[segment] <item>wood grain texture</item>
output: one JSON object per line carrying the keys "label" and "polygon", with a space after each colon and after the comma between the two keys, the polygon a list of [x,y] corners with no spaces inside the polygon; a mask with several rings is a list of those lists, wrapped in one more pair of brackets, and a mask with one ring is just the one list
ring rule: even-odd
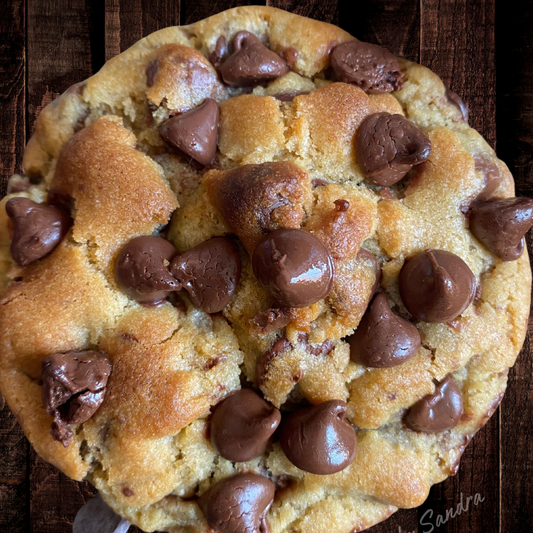
{"label": "wood grain texture", "polygon": [[246,5],[265,5],[265,0],[212,0],[208,1],[188,0],[180,0],[181,4],[180,13],[180,25],[187,25],[230,8]]}
{"label": "wood grain texture", "polygon": [[303,2],[296,0],[267,0],[267,5],[289,11],[296,14],[337,25],[339,24],[339,9],[341,2],[325,0],[310,0]]}
{"label": "wood grain texture", "polygon": [[[462,0],[446,0],[439,2],[421,2],[420,63],[437,73],[447,86],[459,94],[469,105],[471,126],[480,131],[491,145],[495,145],[496,131],[495,4],[494,0],[480,0],[473,2]],[[471,505],[468,511],[448,520],[438,531],[453,533],[491,533],[499,531],[500,508],[499,459],[499,421],[496,415],[476,436],[464,453],[458,475],[433,488],[427,501],[419,510],[419,520],[427,512],[432,511],[432,517],[428,513],[424,521],[436,525],[437,515],[446,516],[446,511],[456,508],[462,496],[464,500],[479,492],[484,501],[475,506]],[[430,529],[421,525],[420,531]]]}
{"label": "wood grain texture", "polygon": [[[0,5],[0,74],[0,152],[0,196],[5,195],[7,180],[13,173],[21,171],[22,154],[25,143],[25,59],[26,52],[25,41],[25,2],[21,0],[4,0]],[[27,466],[29,446],[22,430],[0,394],[0,531],[9,531],[13,533],[23,533],[29,525],[29,516],[27,503],[28,487],[28,475]]]}
{"label": "wood grain texture", "polygon": [[1,37],[0,56],[0,125],[0,195],[4,196],[6,183],[9,176],[20,170],[23,149],[25,142],[25,127],[24,123],[25,103],[25,93],[24,89],[25,77],[25,0],[3,0],[0,4],[0,33]]}
{"label": "wood grain texture", "polygon": [[[26,122],[28,133],[33,130],[36,118],[42,108],[63,92],[71,85],[87,78],[104,60],[103,45],[97,41],[103,38],[103,6],[88,0],[48,0],[28,3],[27,20],[27,95],[28,101]],[[29,465],[29,505],[30,527],[28,531],[32,533],[71,533],[73,517],[92,491],[87,483],[79,484],[63,475],[55,468],[41,460],[32,450]]]}
{"label": "wood grain texture", "polygon": [[[526,0],[521,3],[519,16],[514,15],[502,2],[497,4],[497,119],[498,155],[507,163],[515,178],[517,196],[533,196],[533,69],[533,0]],[[501,532],[533,531],[533,514],[531,508],[533,496],[533,321],[530,317],[528,335],[521,353],[514,368],[510,371],[508,389],[500,410],[501,424],[501,487],[502,501]],[[530,233],[527,240],[530,257],[533,257],[533,240]]]}

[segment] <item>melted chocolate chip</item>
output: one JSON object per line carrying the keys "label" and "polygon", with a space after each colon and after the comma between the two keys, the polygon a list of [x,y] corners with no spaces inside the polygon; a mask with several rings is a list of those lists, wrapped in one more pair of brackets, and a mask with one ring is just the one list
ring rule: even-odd
{"label": "melted chocolate chip", "polygon": [[82,423],[91,418],[103,401],[107,383],[111,370],[111,363],[105,353],[90,350],[55,354],[42,361],[42,403],[47,412],[54,417],[51,433],[54,439],[60,441],[66,448],[74,435],[68,425]]}
{"label": "melted chocolate chip", "polygon": [[409,312],[416,318],[427,322],[442,323],[452,320],[460,315],[473,301],[476,291],[476,279],[468,266],[458,255],[442,250],[427,250],[416,255],[405,263],[399,275],[399,286],[401,299]]}
{"label": "melted chocolate chip", "polygon": [[154,85],[155,79],[156,76],[159,70],[159,62],[156,58],[156,60],[151,60],[148,64],[146,70],[147,87],[151,87]]}
{"label": "melted chocolate chip", "polygon": [[462,115],[463,121],[468,122],[469,117],[469,113],[467,104],[454,92],[449,89],[446,89],[446,97],[448,101],[458,108]]}
{"label": "melted chocolate chip", "polygon": [[480,241],[495,255],[505,261],[517,260],[522,254],[524,247],[524,236],[533,225],[533,199],[525,198],[505,198],[507,199],[475,202],[472,206],[469,215],[469,228],[475,237]]}
{"label": "melted chocolate chip", "polygon": [[268,533],[269,529],[266,520],[266,515],[274,499],[275,485],[265,477],[260,475],[248,473],[235,475],[219,482],[200,497],[199,504],[210,527],[221,533]]}
{"label": "melted chocolate chip", "polygon": [[309,94],[309,91],[294,91],[290,92],[281,93],[274,95],[274,99],[275,98],[280,101],[285,102],[290,102],[297,96],[308,94]]}
{"label": "melted chocolate chip", "polygon": [[381,47],[373,44],[357,41],[349,41],[336,46],[331,53],[331,65],[338,80],[344,82],[354,84],[370,94],[383,93],[400,90],[403,86],[403,76],[397,59],[392,53]]}
{"label": "melted chocolate chip", "polygon": [[241,268],[240,256],[235,246],[230,240],[223,237],[217,237],[208,240],[178,256],[173,260],[170,269],[172,273],[181,283],[188,293],[193,304],[208,313],[214,313],[222,311],[229,303],[233,297],[240,278]]}
{"label": "melted chocolate chip", "polygon": [[474,158],[476,171],[482,173],[484,177],[484,185],[483,189],[478,197],[479,200],[486,200],[490,198],[494,192],[499,187],[501,180],[501,175],[498,166],[490,159],[484,156],[476,155]]}
{"label": "melted chocolate chip", "polygon": [[426,396],[413,405],[408,412],[405,418],[405,423],[410,429],[426,433],[436,433],[445,431],[454,427],[460,422],[463,411],[463,399],[460,391],[452,377],[449,374],[444,380],[437,384],[435,392]]}
{"label": "melted chocolate chip", "polygon": [[252,323],[259,332],[264,335],[268,334],[276,330],[287,326],[295,317],[295,310],[292,308],[271,308],[265,311],[259,312],[252,318]]}
{"label": "melted chocolate chip", "polygon": [[281,227],[300,227],[305,214],[303,203],[307,195],[308,177],[304,170],[296,164],[284,161],[244,165],[224,173],[222,179],[208,181],[210,199],[224,219],[230,230],[238,236],[250,255],[252,255],[256,245],[264,235]]}
{"label": "melted chocolate chip", "polygon": [[5,207],[7,215],[13,223],[14,231],[10,252],[13,258],[20,266],[25,266],[51,253],[66,235],[72,223],[70,216],[61,209],[51,206],[36,203],[29,199],[20,197],[9,199]]}
{"label": "melted chocolate chip", "polygon": [[286,456],[294,465],[303,470],[315,474],[326,475],[338,472],[347,467],[354,459],[356,454],[357,442],[355,431],[351,425],[345,418],[347,408],[346,403],[338,400],[331,400],[315,406],[307,407],[298,410],[291,414],[283,423],[280,436],[280,445]]}
{"label": "melted chocolate chip", "polygon": [[275,79],[287,73],[289,68],[284,60],[277,54],[268,49],[256,36],[249,32],[245,31],[241,31],[235,35],[233,43],[234,45],[234,52],[219,68],[223,81],[227,84],[234,87],[247,87],[254,86],[267,81]]}
{"label": "melted chocolate chip", "polygon": [[292,345],[285,336],[274,342],[271,347],[258,358],[256,364],[256,370],[257,382],[259,386],[263,385],[267,377],[268,370],[272,361],[288,350],[292,349]]}
{"label": "melted chocolate chip", "polygon": [[356,141],[357,161],[364,176],[377,185],[386,187],[394,184],[401,180],[412,167],[425,161],[429,156],[431,149],[431,143],[427,136],[406,118],[398,114],[391,114],[383,112],[370,115],[362,123],[358,132]]}
{"label": "melted chocolate chip", "polygon": [[187,112],[173,117],[160,126],[159,133],[166,143],[189,156],[204,166],[212,162],[216,154],[219,119],[219,107],[215,100],[208,98],[199,107]]}
{"label": "melted chocolate chip", "polygon": [[273,434],[280,422],[281,416],[280,411],[263,399],[254,391],[250,389],[242,389],[232,393],[217,405],[212,417],[210,429],[212,444],[222,457],[231,461],[242,462],[248,461],[260,456],[265,452],[269,445]]}
{"label": "melted chocolate chip", "polygon": [[168,265],[175,255],[176,251],[173,245],[163,238],[151,236],[140,236],[129,241],[120,251],[115,262],[115,279],[120,289],[126,294],[146,306],[155,306],[161,304],[171,291],[177,291],[181,289],[181,283],[171,275],[168,269]]}
{"label": "melted chocolate chip", "polygon": [[334,201],[334,203],[336,207],[336,210],[340,212],[346,212],[349,208],[350,205],[348,201],[343,199],[339,199]]}
{"label": "melted chocolate chip", "polygon": [[294,69],[295,66],[298,58],[298,51],[297,49],[293,47],[289,47],[281,52],[280,54],[281,56],[285,61],[290,69]]}
{"label": "melted chocolate chip", "polygon": [[405,362],[414,356],[420,348],[421,344],[420,334],[415,326],[407,320],[393,313],[389,306],[385,293],[380,293],[375,298],[367,310],[355,332],[349,339],[351,358],[355,361],[367,366],[380,368],[397,366]]}
{"label": "melted chocolate chip", "polygon": [[211,63],[216,67],[218,67],[227,53],[227,41],[225,36],[219,36],[217,40],[215,45],[215,49],[209,54],[208,58]]}
{"label": "melted chocolate chip", "polygon": [[300,229],[279,229],[265,236],[256,247],[252,259],[253,270],[256,277],[267,289],[275,300],[276,304],[282,307],[306,307],[327,296],[331,290],[334,271],[333,262],[327,250],[321,241],[308,232]]}

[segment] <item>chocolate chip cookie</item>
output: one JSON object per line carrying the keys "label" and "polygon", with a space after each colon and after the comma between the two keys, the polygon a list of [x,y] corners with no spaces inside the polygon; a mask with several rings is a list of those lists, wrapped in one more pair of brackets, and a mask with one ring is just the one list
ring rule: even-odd
{"label": "chocolate chip cookie", "polygon": [[349,533],[366,529],[400,509],[422,505],[432,485],[456,473],[466,445],[497,408],[526,332],[532,276],[523,237],[533,224],[533,199],[515,198],[513,176],[480,135],[468,126],[468,108],[434,73],[372,44],[360,42],[337,27],[267,7],[252,6],[233,9],[185,27],[166,28],[142,40],[43,109],[24,155],[24,176],[14,176],[0,210],[0,388],[38,453],[74,479],[88,479],[101,493],[79,516],[74,527],[105,518],[111,529],[133,523],[148,531],[183,533]]}

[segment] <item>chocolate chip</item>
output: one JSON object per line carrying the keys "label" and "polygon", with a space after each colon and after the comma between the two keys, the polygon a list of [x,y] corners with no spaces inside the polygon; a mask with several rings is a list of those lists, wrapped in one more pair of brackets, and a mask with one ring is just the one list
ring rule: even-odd
{"label": "chocolate chip", "polygon": [[181,283],[171,275],[168,269],[168,265],[175,255],[176,251],[173,245],[163,238],[151,236],[139,236],[128,242],[120,251],[115,262],[115,278],[119,287],[124,293],[146,306],[156,306],[162,304],[165,299],[171,291],[177,291],[181,289]]}
{"label": "chocolate chip", "polygon": [[254,326],[261,334],[266,335],[276,330],[287,326],[295,317],[295,310],[292,308],[271,308],[265,311],[259,312],[253,317],[251,322]]}
{"label": "chocolate chip", "polygon": [[155,79],[156,76],[159,70],[159,60],[156,59],[149,61],[146,70],[147,87],[151,87],[154,85]]}
{"label": "chocolate chip", "polygon": [[226,84],[235,87],[245,87],[254,86],[267,81],[275,79],[287,73],[289,68],[284,60],[277,54],[268,49],[254,34],[246,31],[241,31],[235,35],[233,42],[234,46],[234,52],[219,68],[222,78]]}
{"label": "chocolate chip", "polygon": [[406,425],[412,430],[427,433],[436,433],[445,431],[454,427],[460,422],[463,411],[463,399],[460,391],[452,377],[449,374],[444,380],[437,384],[435,392],[426,396],[413,405],[408,412],[405,418]]}
{"label": "chocolate chip", "polygon": [[348,201],[343,199],[337,199],[339,200],[335,200],[334,204],[335,204],[337,211],[341,212],[345,212],[348,210],[350,205]]}
{"label": "chocolate chip", "polygon": [[516,260],[522,255],[524,247],[524,236],[533,225],[533,199],[525,198],[508,198],[500,200],[481,201],[473,203],[469,215],[469,228],[475,237],[480,241],[495,255],[505,261]]}
{"label": "chocolate chip", "polygon": [[275,300],[276,304],[282,307],[306,307],[326,297],[331,290],[334,271],[333,262],[329,253],[321,241],[308,232],[300,229],[279,229],[265,236],[258,244],[253,254],[252,261],[253,270],[256,277],[267,289]]}
{"label": "chocolate chip", "polygon": [[70,216],[62,210],[55,207],[37,203],[27,198],[17,197],[9,199],[5,207],[7,215],[13,223],[14,232],[10,250],[13,258],[20,266],[25,266],[51,253],[66,235],[72,223]]}
{"label": "chocolate chip", "polygon": [[280,423],[281,417],[280,411],[263,399],[254,391],[250,389],[242,389],[232,393],[216,406],[211,421],[211,442],[221,456],[231,461],[242,462],[248,461],[260,456],[265,452],[271,440],[272,435]]}
{"label": "chocolate chip", "polygon": [[42,364],[42,403],[47,412],[55,418],[52,427],[52,436],[66,447],[70,444],[73,434],[68,425],[82,423],[88,420],[97,410],[103,401],[105,394],[108,378],[111,372],[111,364],[107,354],[89,349],[88,351],[76,351],[55,354],[45,359]]}
{"label": "chocolate chip", "polygon": [[241,265],[239,253],[235,246],[229,239],[222,237],[217,237],[208,240],[182,254],[178,255],[172,262],[170,269],[172,273],[181,283],[188,293],[194,305],[209,313],[221,312],[232,299],[240,279]]}
{"label": "chocolate chip", "polygon": [[210,527],[220,533],[268,533],[269,529],[266,519],[266,515],[274,499],[275,485],[265,477],[260,475],[248,473],[235,475],[219,482],[202,495],[199,501],[200,506]]}
{"label": "chocolate chip", "polygon": [[386,187],[396,183],[403,178],[412,167],[428,159],[431,149],[431,143],[427,136],[406,118],[398,114],[391,114],[383,112],[370,115],[362,123],[358,132],[356,141],[357,161],[364,176],[377,185]]}
{"label": "chocolate chip", "polygon": [[400,69],[397,58],[393,54],[381,47],[373,44],[357,41],[349,41],[336,46],[331,53],[331,65],[338,80],[344,82],[354,84],[370,94],[383,93],[400,90],[403,86],[403,75]]}
{"label": "chocolate chip", "polygon": [[218,67],[227,53],[227,42],[225,36],[219,36],[217,40],[215,45],[215,49],[209,54],[208,58],[211,63],[216,67]]}
{"label": "chocolate chip", "polygon": [[207,98],[199,107],[171,118],[162,125],[159,130],[161,136],[166,143],[184,153],[205,166],[212,162],[216,154],[219,119],[219,107],[215,100]]}
{"label": "chocolate chip", "polygon": [[468,266],[461,258],[454,254],[443,250],[427,250],[416,255],[405,263],[400,272],[399,279],[400,296],[407,310],[416,318],[428,322],[445,323],[459,316],[473,301],[476,291],[476,281],[474,275]]}
{"label": "chocolate chip", "polygon": [[490,198],[494,192],[499,187],[501,180],[501,174],[499,168],[492,160],[487,157],[479,155],[475,155],[474,158],[476,171],[482,173],[484,177],[484,186],[478,198],[480,200],[486,200]]}
{"label": "chocolate chip", "polygon": [[407,320],[393,313],[389,306],[387,298],[383,292],[376,296],[363,317],[354,334],[347,339],[350,345],[351,359],[368,367],[375,367],[380,368],[397,366],[405,362],[414,356],[420,348],[421,344],[420,334],[415,326]]}
{"label": "chocolate chip", "polygon": [[454,92],[449,89],[446,89],[446,97],[448,101],[458,108],[462,115],[463,120],[468,123],[469,116],[469,112],[467,104]]}
{"label": "chocolate chip", "polygon": [[345,402],[337,400],[331,400],[318,405],[300,409],[289,415],[282,425],[280,436],[280,445],[288,459],[297,467],[307,472],[323,475],[333,474],[346,468],[354,459],[356,454],[357,442],[355,431],[351,425],[345,418],[347,407]]}

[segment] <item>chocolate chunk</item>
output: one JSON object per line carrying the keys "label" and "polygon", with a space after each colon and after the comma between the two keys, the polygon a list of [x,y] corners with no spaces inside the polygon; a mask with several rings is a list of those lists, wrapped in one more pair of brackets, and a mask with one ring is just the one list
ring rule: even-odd
{"label": "chocolate chunk", "polygon": [[270,50],[252,33],[245,31],[241,31],[235,35],[233,42],[234,48],[234,52],[220,67],[220,73],[224,82],[229,85],[235,87],[248,87],[257,85],[280,77],[288,72],[289,68],[284,60],[277,54]]}
{"label": "chocolate chunk", "polygon": [[147,87],[152,87],[154,84],[155,78],[158,72],[159,68],[159,60],[156,59],[149,61],[146,70]]}
{"label": "chocolate chunk", "polygon": [[241,265],[239,253],[235,246],[229,239],[222,237],[217,237],[208,240],[178,256],[173,260],[170,269],[172,273],[181,283],[188,293],[193,304],[208,313],[221,312],[232,299],[240,279]]}
{"label": "chocolate chunk", "polygon": [[67,448],[72,438],[73,434],[68,425],[86,422],[95,413],[103,401],[105,394],[108,378],[111,372],[111,364],[107,355],[102,352],[90,350],[54,354],[43,361],[42,366],[42,403],[47,412],[55,418],[52,427],[52,436]]}
{"label": "chocolate chunk", "polygon": [[413,405],[408,412],[405,418],[406,425],[412,430],[427,433],[436,433],[445,431],[454,427],[459,423],[463,412],[463,399],[460,391],[452,377],[449,374],[444,380],[437,384],[435,392],[426,396]]}
{"label": "chocolate chunk", "polygon": [[174,246],[163,238],[151,236],[139,236],[128,242],[120,251],[115,262],[115,278],[119,287],[124,293],[146,306],[156,306],[161,304],[171,291],[177,291],[181,289],[181,283],[170,274],[168,266],[176,253]]}
{"label": "chocolate chunk", "polygon": [[427,136],[406,118],[398,114],[391,114],[383,112],[370,115],[362,123],[358,132],[356,141],[357,161],[364,176],[377,185],[386,187],[394,184],[401,180],[412,167],[421,163],[428,159],[431,149],[431,143]]}
{"label": "chocolate chunk", "polygon": [[484,177],[484,185],[483,189],[478,197],[479,200],[487,200],[499,186],[501,181],[501,175],[498,167],[490,158],[479,155],[475,155],[474,158],[476,171],[482,173]]}
{"label": "chocolate chunk", "polygon": [[467,104],[454,92],[447,88],[446,91],[446,97],[448,101],[458,108],[462,115],[463,120],[468,123],[469,116],[469,112]]}
{"label": "chocolate chunk", "polygon": [[258,313],[252,318],[252,323],[259,332],[264,335],[271,333],[271,332],[286,326],[295,318],[295,310],[292,308],[272,308]]}
{"label": "chocolate chunk", "polygon": [[405,362],[414,356],[420,348],[421,344],[420,334],[415,326],[407,320],[393,313],[389,306],[385,293],[380,293],[375,298],[367,310],[355,332],[348,340],[350,347],[351,359],[366,366],[380,368],[397,366]]}
{"label": "chocolate chunk", "polygon": [[159,132],[165,142],[189,156],[204,166],[212,162],[216,154],[219,119],[219,107],[215,100],[207,98],[201,105],[192,110],[173,117],[160,126]]}
{"label": "chocolate chunk", "polygon": [[267,289],[275,300],[276,304],[282,307],[306,307],[324,298],[330,293],[333,281],[334,270],[332,258],[321,241],[308,232],[300,229],[279,229],[265,236],[256,247],[252,259],[253,270],[256,277]]}
{"label": "chocolate chunk", "polygon": [[130,527],[129,523],[118,515],[104,502],[98,493],[94,498],[90,499],[78,512],[74,520],[72,533],[126,533]]}
{"label": "chocolate chunk", "polygon": [[20,266],[25,266],[50,254],[66,235],[72,223],[70,216],[62,210],[56,207],[36,203],[29,199],[20,197],[9,199],[5,207],[7,215],[13,223],[14,232],[10,250],[13,258]]}
{"label": "chocolate chunk", "polygon": [[405,263],[399,275],[399,287],[401,299],[409,312],[418,319],[428,322],[445,323],[459,316],[473,301],[476,291],[476,281],[474,275],[468,266],[461,258],[454,254],[443,250],[427,250],[416,255]]}
{"label": "chocolate chunk", "polygon": [[383,93],[400,90],[403,86],[403,76],[397,59],[392,53],[381,47],[373,44],[357,41],[349,41],[336,46],[331,53],[331,65],[338,80],[343,82],[355,84],[369,94]]}
{"label": "chocolate chunk", "polygon": [[318,405],[300,409],[293,413],[283,422],[280,437],[280,445],[288,459],[297,467],[307,472],[323,475],[333,474],[346,468],[355,458],[357,446],[357,440],[355,432],[351,425],[345,418],[347,407],[345,402],[337,400],[331,400]]}
{"label": "chocolate chunk", "polygon": [[469,228],[475,237],[480,241],[495,255],[505,261],[517,260],[522,254],[524,247],[524,236],[533,225],[533,199],[527,198],[508,198],[500,200],[481,201],[473,203],[469,215]]}
{"label": "chocolate chunk", "polygon": [[260,475],[249,473],[245,474],[238,474],[220,481],[200,497],[199,504],[204,513],[209,526],[219,533],[268,533],[269,529],[266,519],[266,515],[274,499],[275,484],[265,477]]}
{"label": "chocolate chunk", "polygon": [[280,411],[264,400],[254,391],[250,389],[242,389],[232,393],[216,406],[211,421],[210,431],[212,444],[221,456],[231,461],[242,462],[248,461],[260,456],[265,452],[269,445],[273,434],[280,422],[281,418]]}

